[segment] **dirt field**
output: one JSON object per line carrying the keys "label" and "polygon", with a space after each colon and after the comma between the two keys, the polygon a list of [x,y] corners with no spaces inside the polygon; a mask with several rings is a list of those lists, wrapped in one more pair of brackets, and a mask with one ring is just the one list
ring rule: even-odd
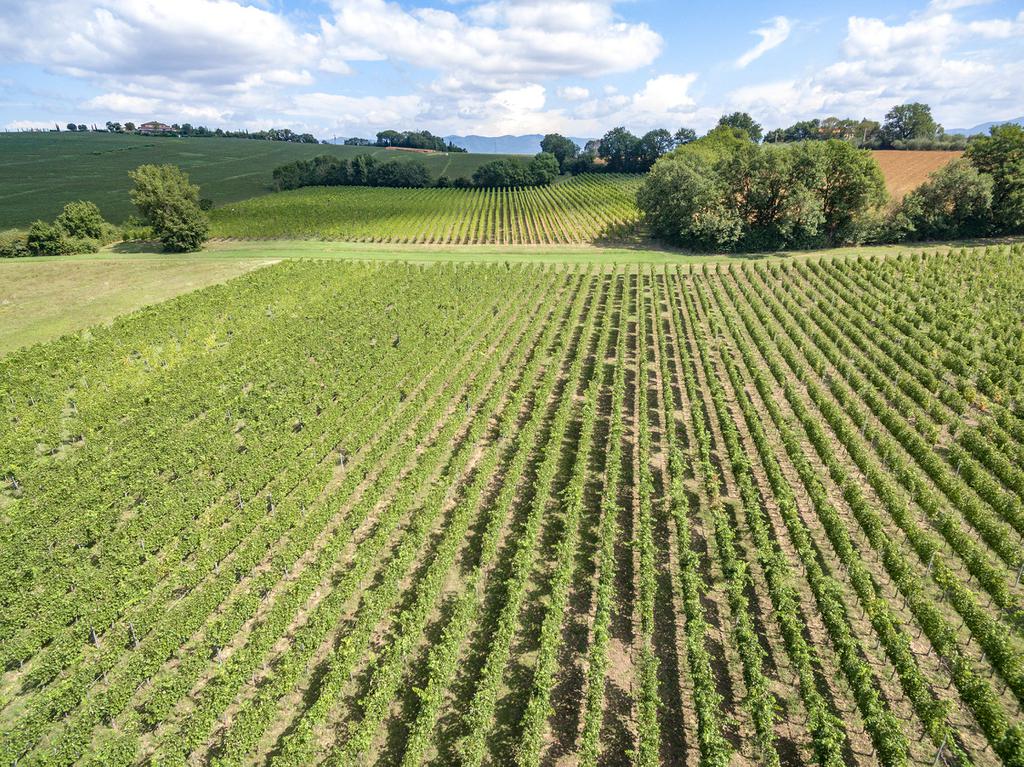
{"label": "dirt field", "polygon": [[892,198],[898,200],[927,180],[928,175],[962,155],[963,151],[925,151],[903,150],[877,150],[873,152],[885,177],[887,189]]}

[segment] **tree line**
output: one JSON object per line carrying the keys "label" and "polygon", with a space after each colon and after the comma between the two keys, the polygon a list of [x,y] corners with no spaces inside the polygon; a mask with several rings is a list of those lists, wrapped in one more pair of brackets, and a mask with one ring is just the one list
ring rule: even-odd
{"label": "tree line", "polygon": [[539,186],[551,183],[559,174],[559,163],[553,154],[541,152],[527,163],[512,158],[501,158],[480,165],[470,178],[460,177],[453,180],[443,175],[435,180],[426,164],[415,158],[380,161],[368,154],[360,154],[349,160],[328,153],[308,160],[298,160],[275,168],[272,174],[274,190],[281,191],[310,186],[362,186],[420,188],[431,186],[464,188],[475,187],[510,187]]}
{"label": "tree line", "polygon": [[351,138],[345,140],[344,145],[389,147],[463,153],[468,151],[427,131],[406,131],[384,130],[376,134],[376,141],[372,143],[369,139]]}
{"label": "tree line", "polygon": [[1024,233],[1024,128],[1011,124],[993,128],[989,136],[978,137],[969,142],[964,156],[932,174],[927,182],[899,201],[889,200],[879,166],[870,152],[840,138],[757,144],[749,131],[726,122],[702,138],[676,148],[655,163],[638,194],[638,204],[652,235],[667,242],[696,250],[763,251],[790,248],[832,247],[849,244],[971,237]]}
{"label": "tree line", "polygon": [[859,120],[834,117],[799,121],[788,127],[775,129],[765,134],[764,141],[768,143],[789,143],[798,141],[839,139],[850,142],[859,147],[877,149],[964,150],[971,139],[966,136],[945,133],[943,126],[935,121],[927,104],[915,102],[893,106],[886,114],[883,122],[863,118]]}
{"label": "tree line", "polygon": [[[253,131],[244,130],[238,131],[224,130],[220,128],[212,129],[205,126],[194,126],[188,123],[169,125],[171,135],[183,137],[203,137],[236,138],[297,143],[316,144],[321,142],[311,133],[297,133],[288,128]],[[125,134],[131,134],[140,132],[135,122],[128,121],[124,123],[107,121],[102,129],[93,125],[91,132]],[[67,132],[90,132],[90,128],[86,125],[69,122],[66,126]]]}

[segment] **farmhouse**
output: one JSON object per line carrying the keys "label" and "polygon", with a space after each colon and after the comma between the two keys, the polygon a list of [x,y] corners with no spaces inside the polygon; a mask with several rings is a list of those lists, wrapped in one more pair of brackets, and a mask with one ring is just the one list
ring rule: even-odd
{"label": "farmhouse", "polygon": [[150,121],[140,125],[138,129],[140,133],[148,135],[169,133],[173,132],[171,127],[158,121]]}

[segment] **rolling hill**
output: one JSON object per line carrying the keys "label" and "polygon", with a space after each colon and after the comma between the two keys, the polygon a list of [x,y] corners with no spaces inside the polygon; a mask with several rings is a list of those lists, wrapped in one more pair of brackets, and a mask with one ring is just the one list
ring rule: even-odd
{"label": "rolling hill", "polygon": [[129,171],[145,163],[171,163],[181,166],[202,189],[202,194],[219,205],[269,193],[272,169],[282,164],[327,153],[348,157],[369,153],[380,159],[419,160],[425,163],[435,178],[443,174],[453,178],[471,175],[480,164],[497,159],[494,154],[424,153],[369,147],[305,144],[222,138],[173,138],[97,133],[76,134],[64,133],[0,133],[0,229],[26,226],[36,219],[53,219],[67,201],[86,199],[95,202],[110,221],[121,222],[135,211],[129,200]]}

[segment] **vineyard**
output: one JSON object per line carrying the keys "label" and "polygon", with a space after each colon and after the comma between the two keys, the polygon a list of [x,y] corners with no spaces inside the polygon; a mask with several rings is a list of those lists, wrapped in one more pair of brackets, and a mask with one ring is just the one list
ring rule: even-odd
{"label": "vineyard", "polygon": [[541,187],[483,189],[401,189],[374,187],[315,187],[260,197],[213,211],[211,235],[223,238],[315,238],[361,242],[445,244],[579,244],[625,232],[639,218],[634,196],[642,180],[640,176],[605,174],[581,175],[563,183]]}
{"label": "vineyard", "polygon": [[[0,606],[0,763],[19,765],[395,765],[637,765],[1024,765],[1024,247],[882,257],[775,260],[638,268],[282,262],[135,313],[108,326],[18,351],[0,360]],[[339,199],[378,210],[390,189],[309,190],[246,203],[247,217],[260,226],[259,206],[293,199],[296,227],[307,215],[339,236],[372,238],[385,221],[412,241],[521,241],[598,232],[599,222],[551,214],[551,194],[571,213],[571,184],[530,192],[400,191],[408,206],[370,219],[338,217]],[[436,220],[420,217],[429,195],[452,202]],[[607,216],[626,207],[609,184]]]}

